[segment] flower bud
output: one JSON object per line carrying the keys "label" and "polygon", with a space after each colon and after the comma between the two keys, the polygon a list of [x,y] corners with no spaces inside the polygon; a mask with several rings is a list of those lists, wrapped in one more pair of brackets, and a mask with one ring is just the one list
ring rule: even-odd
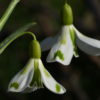
{"label": "flower bud", "polygon": [[66,3],[65,3],[62,10],[62,16],[61,14],[62,18],[62,21],[63,25],[69,25],[73,24],[73,17],[72,8],[69,6],[71,5],[69,5]]}
{"label": "flower bud", "polygon": [[36,40],[32,40],[30,44],[30,56],[33,58],[41,58],[41,50],[39,42]]}

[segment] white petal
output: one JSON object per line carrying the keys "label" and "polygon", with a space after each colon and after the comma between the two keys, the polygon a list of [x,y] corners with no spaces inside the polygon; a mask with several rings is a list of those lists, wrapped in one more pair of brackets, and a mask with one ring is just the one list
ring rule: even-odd
{"label": "white petal", "polygon": [[[68,26],[63,26],[62,32],[60,37],[59,38],[57,42],[52,48],[50,51],[50,52],[47,58],[47,62],[55,62],[55,61],[59,62],[64,65],[69,65],[73,56],[73,47],[69,32],[69,30]],[[55,57],[55,54],[58,52],[60,52],[62,56],[62,59],[58,57]],[[61,43],[61,41],[64,42],[66,43]]]}
{"label": "white petal", "polygon": [[73,26],[76,32],[77,37],[76,41],[79,48],[86,53],[90,55],[99,56],[100,54],[100,41],[95,39],[90,38],[82,34]]}
{"label": "white petal", "polygon": [[66,89],[56,81],[44,67],[41,60],[39,62],[39,66],[42,77],[43,82],[46,87],[47,88],[51,91],[57,94],[64,94],[66,91]]}
{"label": "white petal", "polygon": [[12,79],[9,85],[8,90],[8,91],[17,92],[22,92],[27,88],[31,81],[33,76],[34,70],[34,59],[30,59],[26,66]]}
{"label": "white petal", "polygon": [[59,35],[57,33],[57,35],[50,37],[49,37],[45,39],[40,43],[42,51],[46,51],[50,49],[54,44],[57,40]]}

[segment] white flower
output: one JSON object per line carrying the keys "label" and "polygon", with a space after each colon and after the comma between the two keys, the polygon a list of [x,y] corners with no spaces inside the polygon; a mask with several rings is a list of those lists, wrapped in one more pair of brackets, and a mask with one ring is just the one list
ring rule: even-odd
{"label": "white flower", "polygon": [[11,81],[8,88],[8,91],[15,92],[31,92],[36,90],[40,88],[43,88],[43,85],[51,91],[58,94],[62,94],[66,92],[66,89],[57,82],[46,69],[45,69],[43,64],[42,63],[41,59],[39,59],[31,58],[25,67],[25,68],[22,69]]}
{"label": "white flower", "polygon": [[77,48],[77,46],[83,51],[88,54],[91,55],[95,56],[99,56],[100,54],[100,41],[95,39],[90,38],[82,34],[71,24],[72,25],[64,25],[62,28],[62,30],[61,34],[55,35],[57,36],[47,38],[41,42],[42,51],[45,51],[51,48],[50,52],[47,58],[47,62],[55,62],[55,61],[59,62],[64,65],[69,65],[74,54],[75,57],[78,57]]}

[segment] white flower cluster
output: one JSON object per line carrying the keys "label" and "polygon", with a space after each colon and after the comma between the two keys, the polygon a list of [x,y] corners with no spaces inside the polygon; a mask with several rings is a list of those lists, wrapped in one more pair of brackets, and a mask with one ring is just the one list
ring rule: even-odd
{"label": "white flower cluster", "polygon": [[[8,91],[15,92],[32,92],[40,88],[44,88],[42,87],[44,86],[54,93],[59,94],[64,94],[66,91],[66,89],[55,80],[52,76],[45,68],[41,60],[41,49],[44,51],[51,49],[50,52],[47,57],[47,62],[54,62],[56,61],[64,65],[69,65],[71,62],[73,55],[76,57],[79,57],[77,48],[79,47],[82,51],[90,55],[97,56],[99,56],[100,54],[100,41],[95,39],[90,38],[86,36],[81,33],[74,27],[73,22],[73,15],[71,7],[66,3],[65,2],[63,9],[63,16],[62,18],[63,22],[62,29],[60,33],[54,36],[44,39],[41,43],[41,48],[39,43],[36,39],[35,35],[31,32],[25,32],[31,25],[32,24],[27,25],[10,36],[1,43],[0,44],[0,54],[2,53],[9,44],[17,38],[25,34],[30,34],[33,38],[33,39],[30,46],[31,46],[31,56],[28,62],[24,68],[11,80],[8,89]],[[6,16],[3,17],[1,21],[0,19],[0,31],[1,31],[6,21],[10,15],[13,10],[13,9],[20,0],[13,0],[6,13]]]}
{"label": "white flower cluster", "polygon": [[99,56],[100,54],[100,41],[95,39],[90,38],[80,33],[74,26],[75,25],[65,25],[63,26],[62,27],[62,31],[61,33],[56,35],[57,36],[47,38],[41,42],[41,47],[43,52],[44,51],[49,50],[51,48],[50,52],[47,58],[47,62],[54,62],[56,61],[64,65],[69,65],[74,54],[75,57],[78,57],[79,56],[77,51],[77,47],[78,47],[84,52],[90,55],[97,56]]}

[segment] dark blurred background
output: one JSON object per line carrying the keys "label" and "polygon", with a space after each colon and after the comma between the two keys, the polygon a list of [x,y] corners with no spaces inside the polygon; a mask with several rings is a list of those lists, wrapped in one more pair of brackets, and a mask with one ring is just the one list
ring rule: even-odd
{"label": "dark blurred background", "polygon": [[[8,93],[7,90],[9,82],[16,73],[22,69],[28,60],[29,58],[28,50],[28,46],[30,41],[30,37],[28,36],[23,36],[15,41],[4,51],[2,55],[0,55],[0,100],[8,100],[6,99],[13,100],[64,100],[100,100],[100,57],[89,56],[78,49],[78,50],[80,57],[78,58],[73,58],[71,64],[68,66],[62,66],[61,64],[57,63],[46,63],[46,61],[45,60],[49,51],[45,52],[42,53],[42,59],[44,63],[45,66],[58,82],[62,84],[67,90],[67,93],[63,95],[57,95],[52,93],[45,88],[29,94],[15,93]],[[21,2],[19,3],[7,22],[3,30],[0,34],[0,41],[4,40],[7,36],[9,36],[12,32],[16,30],[25,24],[29,22],[33,21],[37,22],[37,25],[31,28],[30,31],[34,32],[36,35],[38,40],[40,41],[46,37],[51,35],[56,34],[60,31],[61,27],[60,16],[61,7],[62,9],[63,0],[21,0]],[[77,28],[80,31],[84,34],[90,37],[92,37],[100,40],[100,0],[68,0],[68,3],[72,6],[74,15],[74,24]],[[7,7],[11,0],[0,0],[0,15],[1,17]]]}

